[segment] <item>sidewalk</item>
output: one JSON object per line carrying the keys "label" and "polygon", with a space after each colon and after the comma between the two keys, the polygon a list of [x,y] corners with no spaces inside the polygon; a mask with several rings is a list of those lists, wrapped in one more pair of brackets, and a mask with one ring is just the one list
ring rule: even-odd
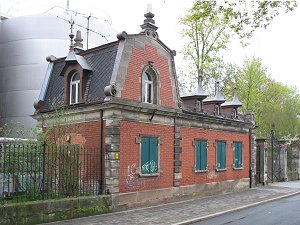
{"label": "sidewalk", "polygon": [[282,198],[299,193],[300,193],[300,181],[293,181],[291,182],[275,183],[260,187],[258,187],[244,191],[195,199],[145,208],[130,210],[102,215],[81,218],[65,221],[51,223],[49,224],[68,225],[79,225],[83,224],[87,225],[106,224],[128,224],[132,225],[139,224],[187,224],[207,218],[222,214],[228,212],[257,205],[266,202]]}

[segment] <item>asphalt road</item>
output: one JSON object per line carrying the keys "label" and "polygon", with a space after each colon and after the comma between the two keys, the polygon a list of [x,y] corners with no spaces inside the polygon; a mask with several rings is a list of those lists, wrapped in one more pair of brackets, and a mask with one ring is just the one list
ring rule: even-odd
{"label": "asphalt road", "polygon": [[300,225],[300,194],[298,194],[293,196],[253,207],[215,217],[195,223],[193,225]]}

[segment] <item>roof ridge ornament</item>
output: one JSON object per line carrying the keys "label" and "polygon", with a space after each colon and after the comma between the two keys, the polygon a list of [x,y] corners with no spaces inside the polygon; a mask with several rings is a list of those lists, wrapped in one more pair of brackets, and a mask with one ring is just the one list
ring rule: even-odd
{"label": "roof ridge ornament", "polygon": [[143,29],[142,30],[140,33],[143,33],[147,35],[145,36],[155,39],[159,38],[158,37],[158,35],[156,31],[158,28],[159,27],[155,26],[155,20],[153,19],[155,15],[152,12],[152,6],[153,5],[149,4],[147,6],[147,13],[144,14],[145,19],[143,24],[139,26]]}
{"label": "roof ridge ornament", "polygon": [[76,50],[83,50],[83,44],[82,42],[83,40],[81,36],[81,31],[79,30],[77,30],[76,35],[74,41],[75,41],[74,48]]}
{"label": "roof ridge ornament", "polygon": [[74,51],[74,47],[73,40],[74,37],[73,30],[74,21],[71,16],[71,21],[69,21],[71,28],[70,26],[71,33],[69,34],[70,40],[70,47],[69,52],[70,52]]}

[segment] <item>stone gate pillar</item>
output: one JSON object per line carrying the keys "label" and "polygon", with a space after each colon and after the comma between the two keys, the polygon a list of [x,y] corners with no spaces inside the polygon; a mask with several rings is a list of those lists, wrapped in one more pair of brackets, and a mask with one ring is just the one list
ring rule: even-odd
{"label": "stone gate pillar", "polygon": [[292,151],[292,170],[296,172],[297,172],[297,178],[295,179],[299,179],[300,177],[300,142],[298,141],[293,141],[291,145]]}
{"label": "stone gate pillar", "polygon": [[249,166],[250,166],[249,176],[250,180],[250,187],[254,187],[256,184],[255,180],[256,170],[256,134],[255,129],[254,114],[252,110],[247,110],[246,114],[246,118],[252,123],[250,130],[249,128],[250,150],[250,161],[251,161]]}
{"label": "stone gate pillar", "polygon": [[279,165],[280,177],[281,181],[288,181],[287,166],[287,152],[288,142],[284,140],[280,140],[279,143]]}
{"label": "stone gate pillar", "polygon": [[257,172],[256,174],[258,182],[263,184],[264,186],[267,182],[268,177],[267,174],[267,158],[268,144],[267,139],[259,138],[261,139],[256,139],[257,145],[256,165]]}

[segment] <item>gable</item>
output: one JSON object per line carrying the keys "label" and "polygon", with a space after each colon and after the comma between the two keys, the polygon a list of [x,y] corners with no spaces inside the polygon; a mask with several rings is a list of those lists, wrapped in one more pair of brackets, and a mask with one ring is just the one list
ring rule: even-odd
{"label": "gable", "polygon": [[163,44],[160,40],[152,39],[142,34],[130,35],[123,41],[123,50],[121,54],[118,71],[115,80],[111,82],[114,82],[118,91],[117,96],[126,99],[141,102],[143,97],[142,94],[142,74],[149,68],[155,71],[157,78],[158,105],[169,107],[177,107],[179,98],[174,61],[174,53]]}

